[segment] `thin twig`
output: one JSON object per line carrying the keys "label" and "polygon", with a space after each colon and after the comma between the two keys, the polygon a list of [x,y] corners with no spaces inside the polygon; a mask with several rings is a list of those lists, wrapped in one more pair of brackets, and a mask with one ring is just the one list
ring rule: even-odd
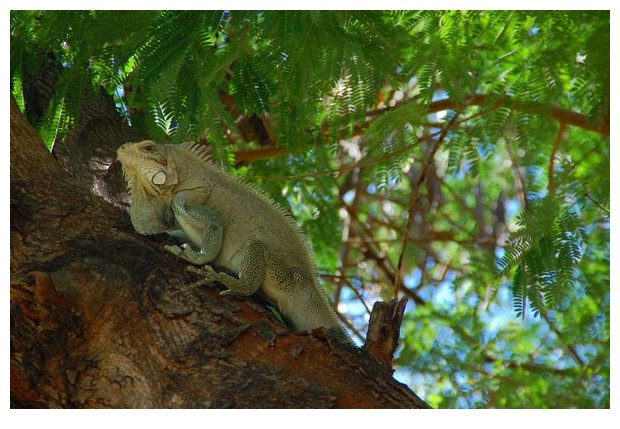
{"label": "thin twig", "polygon": [[566,342],[563,337],[561,332],[549,318],[546,312],[541,312],[542,317],[546,321],[550,328],[556,335],[559,341],[562,343],[569,353],[569,354],[577,363],[581,368],[585,367],[585,363],[579,355],[574,347]]}
{"label": "thin twig", "polygon": [[511,170],[515,176],[515,190],[524,208],[528,208],[528,201],[525,192],[526,187],[525,180],[520,170],[520,166],[518,161],[517,156],[513,151],[510,143],[507,141],[506,148],[511,161]]}
{"label": "thin twig", "polygon": [[[360,240],[367,245],[364,253],[367,260],[371,260],[375,262],[378,269],[382,271],[386,275],[387,279],[393,282],[397,281],[395,272],[396,272],[395,268],[391,266],[389,258],[379,256],[379,255],[370,244],[374,244],[372,240],[366,239],[360,236]],[[361,234],[365,234],[368,237],[373,237],[372,232],[369,226],[362,222],[357,218],[352,218],[361,228]],[[424,304],[426,303],[416,292],[404,288],[410,298],[417,304]],[[346,207],[347,211],[350,208]]]}
{"label": "thin twig", "polygon": [[[350,170],[347,179],[339,189],[338,188],[340,204],[346,206],[343,197],[349,190],[354,189],[354,199],[350,207],[349,216],[349,220],[344,222],[343,229],[343,248],[340,257],[340,264],[339,271],[343,273],[345,272],[345,268],[348,264],[350,249],[348,238],[352,231],[351,226],[351,218],[354,212],[356,213],[359,206],[360,192],[362,185],[362,181],[358,179],[361,176],[363,169]],[[335,293],[336,303],[340,299],[340,295],[342,290],[342,284],[338,283]],[[352,184],[349,180],[353,181],[351,188],[345,190],[344,187]]]}
{"label": "thin twig", "polygon": [[554,190],[553,184],[554,168],[554,164],[557,151],[564,137],[565,132],[566,128],[566,123],[562,122],[561,121],[560,125],[551,154],[549,161],[548,170],[548,183],[547,190],[550,195]]}
{"label": "thin twig", "polygon": [[429,168],[434,159],[436,153],[443,142],[453,124],[455,123],[461,112],[459,109],[442,130],[429,155],[427,160],[422,169],[416,181],[413,185],[410,200],[408,205],[409,207],[408,215],[401,245],[401,249],[396,270],[394,284],[394,298],[398,299],[398,294],[401,279],[403,262],[406,246],[408,242],[408,233],[410,229],[412,220],[414,216],[414,209],[419,198],[421,185],[424,181]]}
{"label": "thin twig", "polygon": [[585,196],[594,204],[600,209],[604,211],[608,215],[610,214],[610,210],[609,210],[604,207],[598,202],[593,198],[591,196],[588,190],[585,185],[585,184],[582,183],[582,186],[585,192]]}

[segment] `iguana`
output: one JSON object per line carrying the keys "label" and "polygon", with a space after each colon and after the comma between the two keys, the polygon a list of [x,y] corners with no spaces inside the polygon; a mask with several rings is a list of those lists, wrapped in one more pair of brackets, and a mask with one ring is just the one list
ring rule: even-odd
{"label": "iguana", "polygon": [[[130,216],[132,224],[138,233],[146,235],[181,230],[189,242],[180,246],[166,246],[166,250],[195,265],[203,266],[202,272],[206,279],[219,282],[229,288],[221,294],[251,295],[261,288],[264,296],[278,308],[283,317],[298,331],[309,331],[321,327],[342,343],[353,344],[340,322],[317,278],[317,270],[314,255],[307,239],[290,215],[257,187],[226,173],[209,160],[206,150],[190,141],[179,145],[161,144],[146,140],[141,142],[124,144],[117,151],[130,192]],[[234,275],[215,271],[208,263],[230,270]]]}

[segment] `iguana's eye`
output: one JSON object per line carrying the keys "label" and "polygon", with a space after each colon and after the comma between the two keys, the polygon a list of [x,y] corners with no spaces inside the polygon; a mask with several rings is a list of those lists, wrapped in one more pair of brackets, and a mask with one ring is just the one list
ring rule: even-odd
{"label": "iguana's eye", "polygon": [[162,185],[166,183],[167,177],[166,173],[162,171],[158,172],[152,176],[151,180],[153,184],[158,185]]}

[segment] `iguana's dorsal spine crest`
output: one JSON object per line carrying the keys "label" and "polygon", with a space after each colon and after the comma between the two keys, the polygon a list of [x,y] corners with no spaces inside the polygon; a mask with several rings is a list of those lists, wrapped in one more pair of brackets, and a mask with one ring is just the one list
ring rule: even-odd
{"label": "iguana's dorsal spine crest", "polygon": [[210,148],[202,145],[193,141],[187,141],[189,142],[184,142],[178,145],[188,151],[191,155],[196,157],[208,164],[212,166],[215,166],[211,152]]}

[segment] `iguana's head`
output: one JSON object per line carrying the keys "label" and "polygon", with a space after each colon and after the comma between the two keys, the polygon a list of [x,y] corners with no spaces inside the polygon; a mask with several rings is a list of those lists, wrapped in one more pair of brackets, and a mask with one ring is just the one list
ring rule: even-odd
{"label": "iguana's head", "polygon": [[117,156],[123,167],[123,170],[130,189],[133,193],[137,191],[142,192],[154,197],[160,196],[171,190],[171,187],[178,183],[178,179],[173,159],[169,156],[166,144],[158,144],[150,140],[146,140],[141,142],[124,144],[117,151]]}

